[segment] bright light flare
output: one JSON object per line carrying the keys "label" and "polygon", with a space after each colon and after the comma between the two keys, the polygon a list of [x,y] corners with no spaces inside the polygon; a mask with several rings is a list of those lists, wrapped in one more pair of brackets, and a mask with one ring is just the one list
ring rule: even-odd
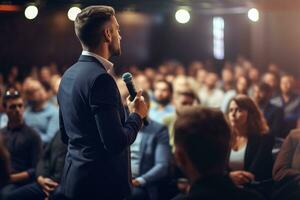
{"label": "bright light flare", "polygon": [[37,17],[38,13],[38,8],[36,6],[32,5],[31,5],[26,8],[24,13],[26,18],[30,20],[31,20]]}
{"label": "bright light flare", "polygon": [[69,20],[74,21],[79,13],[81,12],[81,9],[77,7],[71,7],[68,12],[68,16]]}
{"label": "bright light flare", "polygon": [[175,19],[176,19],[178,23],[184,24],[188,22],[189,22],[190,18],[190,14],[187,10],[183,9],[179,9],[175,14]]}
{"label": "bright light flare", "polygon": [[259,11],[257,9],[253,8],[251,8],[248,12],[248,17],[251,21],[256,22],[259,20]]}

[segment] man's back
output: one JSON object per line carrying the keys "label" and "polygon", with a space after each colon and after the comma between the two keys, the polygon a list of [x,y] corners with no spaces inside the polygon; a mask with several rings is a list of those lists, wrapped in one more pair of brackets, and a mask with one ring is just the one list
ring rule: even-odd
{"label": "man's back", "polygon": [[[99,130],[107,133],[108,131],[103,124],[97,124],[95,114],[101,108],[93,105],[91,94],[96,81],[103,83],[103,87],[99,88],[98,101],[103,100],[103,105],[109,109],[112,107],[117,108],[117,114],[122,123],[124,123],[124,114],[117,88],[111,76],[107,74],[103,66],[95,58],[88,56],[81,56],[78,63],[72,66],[63,76],[58,95],[58,99],[60,106],[61,128],[63,134],[67,134],[68,140],[68,148],[62,181],[62,192],[69,198],[81,199],[90,197],[105,196],[113,195],[114,188],[118,187],[120,196],[129,193],[128,174],[128,155],[126,150],[117,153],[111,152],[104,143],[105,138],[102,138],[103,134]],[[113,129],[110,137],[114,136]],[[103,125],[101,128],[97,126]]]}

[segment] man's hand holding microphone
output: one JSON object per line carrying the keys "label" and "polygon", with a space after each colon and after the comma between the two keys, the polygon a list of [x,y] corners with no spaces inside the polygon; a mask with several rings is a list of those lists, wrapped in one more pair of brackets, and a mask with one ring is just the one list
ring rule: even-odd
{"label": "man's hand holding microphone", "polygon": [[143,120],[144,125],[146,126],[148,125],[147,116],[149,107],[148,106],[145,101],[143,96],[142,95],[143,90],[139,90],[137,93],[136,91],[132,81],[132,75],[128,72],[122,75],[123,80],[125,83],[127,87],[129,93],[129,97],[127,99],[127,105],[130,112],[131,113],[133,112],[138,114]]}

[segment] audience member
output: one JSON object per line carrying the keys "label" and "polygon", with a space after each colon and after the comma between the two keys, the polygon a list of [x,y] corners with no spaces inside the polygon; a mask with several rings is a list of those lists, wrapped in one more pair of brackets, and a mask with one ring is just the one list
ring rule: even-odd
{"label": "audience member", "polygon": [[48,101],[48,97],[45,89],[39,81],[35,80],[31,80],[28,87],[26,92],[27,94],[27,102],[28,106],[25,111],[24,116],[25,122],[30,126],[34,128],[39,134],[42,140],[45,144],[49,143],[54,136],[56,132],[59,128],[59,121],[58,108],[56,107]]}
{"label": "audience member", "polygon": [[[148,118],[149,122],[148,126],[143,126],[139,132],[135,141],[131,146],[131,165],[133,180],[132,179],[133,191],[133,195],[128,199],[135,200],[154,200],[158,199],[159,193],[158,194],[159,185],[168,175],[169,166],[171,161],[171,152],[169,144],[169,136],[167,127],[164,126]],[[150,106],[150,100],[148,95],[146,91],[144,91],[143,96],[149,108]]]}
{"label": "audience member", "polygon": [[272,97],[275,97],[279,95],[279,80],[278,75],[273,72],[267,72],[263,75],[262,80],[262,81],[268,84],[272,89]]}
{"label": "audience member", "polygon": [[274,199],[278,200],[285,199],[289,199],[293,200],[300,199],[300,129],[296,129],[291,131],[285,140],[277,157],[273,170],[273,178],[276,183],[274,197]]}
{"label": "audience member", "polygon": [[270,129],[269,132],[275,137],[282,137],[283,132],[284,118],[284,114],[283,109],[275,105],[270,102],[272,95],[272,91],[271,87],[267,84],[263,82],[262,82],[253,87],[253,99],[256,103],[260,109],[267,121],[268,125]]}
{"label": "audience member", "polygon": [[173,90],[172,84],[165,80],[159,80],[154,83],[154,95],[156,103],[151,109],[150,107],[149,117],[155,121],[161,123],[163,122],[164,117],[165,117],[175,112],[175,108],[172,104],[172,100]]}
{"label": "audience member", "polygon": [[228,117],[232,130],[230,160],[229,158],[230,177],[237,186],[246,186],[253,183],[271,180],[273,163],[272,150],[274,143],[274,137],[270,134],[268,134],[269,129],[265,119],[254,102],[247,95],[238,95],[232,99],[229,105]]}
{"label": "audience member", "polygon": [[280,107],[284,110],[284,125],[282,137],[286,137],[286,136],[290,131],[291,130],[295,128],[300,127],[300,96],[295,93],[294,90],[294,77],[291,75],[284,75],[281,77],[280,84],[280,88],[281,92],[279,96],[272,99],[272,103]]}
{"label": "audience member", "polygon": [[10,155],[10,184],[4,187],[1,192],[4,198],[12,191],[17,188],[33,180],[35,173],[35,168],[39,158],[42,149],[42,145],[41,140],[38,134],[30,127],[25,123],[23,118],[24,108],[24,104],[23,100],[18,91],[12,89],[5,92],[3,99],[3,105],[5,110],[8,117],[8,124],[6,128],[1,129],[0,134],[3,138],[4,144],[8,151]]}
{"label": "audience member", "polygon": [[23,186],[17,189],[10,194],[7,199],[10,200],[20,200],[18,199],[27,200],[43,200],[49,196],[56,188],[59,184],[61,177],[64,165],[65,156],[67,152],[67,145],[63,143],[61,139],[61,134],[59,130],[53,138],[44,151],[42,157],[39,161],[37,167],[36,174],[36,178],[35,182]]}
{"label": "audience member", "polygon": [[199,96],[201,103],[204,107],[219,108],[223,99],[224,94],[223,91],[216,87],[216,86],[218,79],[218,75],[215,73],[208,73],[206,78],[204,87],[201,88],[199,92]]}
{"label": "audience member", "polygon": [[212,200],[227,199],[261,199],[256,194],[237,188],[231,180],[225,173],[230,144],[230,129],[223,115],[220,111],[192,106],[194,107],[187,107],[181,110],[175,123],[175,157],[179,166],[187,175],[192,185],[190,190],[187,196],[181,196],[174,199],[187,199],[191,200],[208,199]]}
{"label": "audience member", "polygon": [[232,98],[239,94],[242,94],[247,95],[248,93],[249,85],[249,81],[247,77],[242,75],[237,78],[235,86],[235,89],[227,91],[224,96],[224,100],[223,98],[221,105],[221,110],[223,113],[227,113],[228,111],[229,102],[230,102]]}
{"label": "audience member", "polygon": [[173,153],[174,151],[174,125],[177,115],[177,114],[180,110],[181,109],[186,106],[190,106],[200,104],[200,101],[195,91],[188,85],[184,85],[186,86],[181,86],[179,89],[178,87],[174,93],[174,104],[176,112],[171,114],[167,116],[163,119],[163,124],[167,125],[168,129],[169,129],[170,139],[170,144],[172,148]]}
{"label": "audience member", "polygon": [[222,77],[221,88],[222,89],[225,94],[226,92],[231,90],[234,89],[234,76],[233,72],[231,68],[225,68],[223,69],[222,70],[222,75],[221,73]]}

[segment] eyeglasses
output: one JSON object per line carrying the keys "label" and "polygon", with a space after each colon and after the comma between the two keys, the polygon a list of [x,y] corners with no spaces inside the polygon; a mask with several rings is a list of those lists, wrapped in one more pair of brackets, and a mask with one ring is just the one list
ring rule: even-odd
{"label": "eyeglasses", "polygon": [[20,92],[16,90],[9,90],[7,91],[6,91],[3,97],[6,99],[11,98],[21,97],[20,96]]}

